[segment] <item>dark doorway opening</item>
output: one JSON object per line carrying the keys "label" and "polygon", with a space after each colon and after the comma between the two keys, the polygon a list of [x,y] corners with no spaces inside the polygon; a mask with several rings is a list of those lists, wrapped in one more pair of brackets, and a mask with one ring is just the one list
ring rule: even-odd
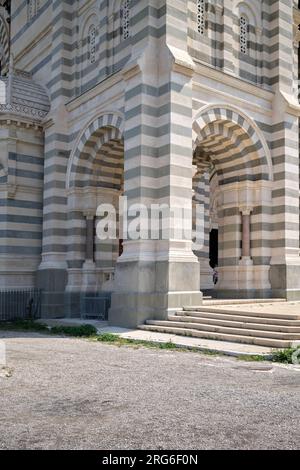
{"label": "dark doorway opening", "polygon": [[209,253],[210,265],[213,270],[217,265],[218,267],[218,230],[216,229],[212,229],[210,233],[209,248]]}
{"label": "dark doorway opening", "polygon": [[119,258],[123,253],[123,240],[121,239],[119,239]]}

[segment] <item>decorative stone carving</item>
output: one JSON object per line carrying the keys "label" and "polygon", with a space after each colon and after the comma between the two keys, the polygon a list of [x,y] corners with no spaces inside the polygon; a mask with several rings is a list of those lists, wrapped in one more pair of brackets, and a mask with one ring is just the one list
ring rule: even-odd
{"label": "decorative stone carving", "polygon": [[50,102],[47,94],[43,87],[34,82],[30,73],[23,71],[14,69],[12,66],[8,77],[2,77],[2,81],[6,88],[6,104],[0,104],[0,114],[11,114],[28,118],[34,121],[41,121],[48,115],[50,108]]}

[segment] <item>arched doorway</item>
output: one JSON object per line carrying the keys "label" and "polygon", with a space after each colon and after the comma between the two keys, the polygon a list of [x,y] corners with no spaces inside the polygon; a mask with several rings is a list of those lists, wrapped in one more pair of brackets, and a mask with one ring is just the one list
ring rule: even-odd
{"label": "arched doorway", "polygon": [[113,289],[115,265],[120,254],[122,235],[118,226],[117,237],[101,240],[97,237],[96,228],[99,221],[98,209],[100,205],[111,205],[115,210],[116,217],[118,221],[119,197],[123,194],[124,178],[124,151],[123,136],[120,117],[113,115],[106,115],[92,122],[80,139],[75,151],[70,159],[67,178],[68,204],[68,284],[66,290],[69,297],[70,312],[86,317],[107,317],[110,295]]}
{"label": "arched doorway", "polygon": [[197,116],[194,125],[194,166],[199,184],[205,182],[202,192],[206,197],[204,208],[206,212],[204,253],[200,254],[201,270],[205,272],[210,261],[209,248],[213,245],[211,238],[215,236],[213,254],[216,258],[216,234],[218,239],[217,250],[219,280],[214,292],[218,297],[256,297],[269,296],[271,292],[269,276],[272,236],[265,228],[271,225],[271,192],[272,170],[267,147],[258,134],[255,125],[234,109],[227,107],[222,108],[208,107]]}

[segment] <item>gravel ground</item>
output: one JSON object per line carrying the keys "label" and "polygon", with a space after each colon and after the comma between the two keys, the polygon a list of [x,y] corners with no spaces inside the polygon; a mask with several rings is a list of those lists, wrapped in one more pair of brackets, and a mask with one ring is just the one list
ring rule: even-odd
{"label": "gravel ground", "polygon": [[300,370],[293,366],[276,366],[264,363],[247,363],[228,358],[210,357],[195,353],[118,347],[76,339],[45,337],[35,334],[0,333],[0,339],[5,337],[7,352],[7,369],[0,371],[0,449],[101,449],[105,450],[132,449],[300,449],[299,401],[300,397]]}

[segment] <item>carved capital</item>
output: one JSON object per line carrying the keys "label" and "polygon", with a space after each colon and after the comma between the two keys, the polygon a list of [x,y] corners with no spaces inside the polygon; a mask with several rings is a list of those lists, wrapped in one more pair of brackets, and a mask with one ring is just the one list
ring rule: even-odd
{"label": "carved capital", "polygon": [[241,206],[239,209],[239,210],[243,216],[251,215],[251,214],[253,211],[253,207],[249,206]]}

